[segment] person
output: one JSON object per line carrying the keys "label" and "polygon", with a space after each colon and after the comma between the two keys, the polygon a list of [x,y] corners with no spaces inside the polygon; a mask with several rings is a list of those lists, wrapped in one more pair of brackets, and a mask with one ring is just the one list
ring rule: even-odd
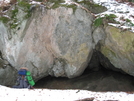
{"label": "person", "polygon": [[32,89],[34,84],[35,84],[31,76],[30,70],[29,72],[28,69],[29,68],[24,67],[20,68],[20,70],[18,71],[18,75],[19,75],[16,82],[16,85],[13,86],[13,88],[25,88]]}

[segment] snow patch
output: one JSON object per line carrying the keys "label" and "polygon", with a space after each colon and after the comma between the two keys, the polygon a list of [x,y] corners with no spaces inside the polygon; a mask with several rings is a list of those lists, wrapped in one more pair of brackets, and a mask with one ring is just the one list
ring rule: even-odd
{"label": "snow patch", "polygon": [[96,92],[84,90],[78,90],[80,89],[73,90],[69,89],[71,90],[60,90],[52,89],[54,90],[46,89],[30,89],[32,90],[26,89],[16,89],[10,88],[0,85],[0,97],[1,101],[8,101],[10,99],[12,101],[28,101],[26,100],[31,101],[81,101],[81,99],[93,99],[93,101],[105,101],[103,100],[108,101],[106,100],[112,101],[110,100],[119,101],[133,101],[134,97],[134,95],[133,93],[119,92]]}
{"label": "snow patch", "polygon": [[104,12],[97,15],[102,16],[106,14],[113,14],[117,16],[118,17],[114,19],[118,22],[120,22],[120,25],[118,24],[111,23],[109,24],[120,28],[127,29],[133,32],[134,32],[134,7],[131,6],[126,3],[120,3],[114,0],[94,0],[94,2],[100,5],[105,6],[108,10],[105,12]]}

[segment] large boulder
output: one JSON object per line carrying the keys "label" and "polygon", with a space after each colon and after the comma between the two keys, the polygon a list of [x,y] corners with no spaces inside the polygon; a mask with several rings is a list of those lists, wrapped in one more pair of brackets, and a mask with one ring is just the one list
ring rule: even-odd
{"label": "large boulder", "polygon": [[59,76],[71,78],[81,75],[87,66],[90,59],[91,58],[94,45],[92,43],[92,31],[91,26],[93,19],[92,15],[83,10],[79,8],[78,7],[75,11],[71,8],[60,7],[55,9],[43,10],[43,12],[40,8],[36,8],[32,13],[32,15],[28,20],[26,19],[22,21],[22,19],[25,14],[20,8],[18,12],[17,19],[22,22],[16,27],[12,29],[10,28],[9,28],[2,23],[0,23],[0,28],[2,31],[0,39],[0,45],[1,45],[0,49],[3,55],[3,58],[9,62],[16,70],[23,66],[27,67],[32,73],[35,80],[37,80],[48,75],[59,77]]}
{"label": "large boulder", "polygon": [[107,58],[114,67],[119,69],[133,76],[134,76],[134,33],[130,31],[122,31],[122,30],[112,26],[108,26],[107,28],[106,26],[106,38],[104,44],[101,45],[101,49],[100,50],[102,54],[106,57],[107,57]]}

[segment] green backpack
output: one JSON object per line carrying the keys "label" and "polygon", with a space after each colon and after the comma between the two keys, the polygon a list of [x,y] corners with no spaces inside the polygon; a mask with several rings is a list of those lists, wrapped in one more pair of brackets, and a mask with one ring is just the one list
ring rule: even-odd
{"label": "green backpack", "polygon": [[36,85],[35,84],[34,80],[32,78],[30,71],[27,71],[26,73],[26,77],[28,81],[28,83],[32,86]]}

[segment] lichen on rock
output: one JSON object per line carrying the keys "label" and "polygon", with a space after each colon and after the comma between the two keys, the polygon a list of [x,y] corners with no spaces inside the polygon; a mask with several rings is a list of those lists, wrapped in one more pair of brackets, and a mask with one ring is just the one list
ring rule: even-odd
{"label": "lichen on rock", "polygon": [[133,35],[134,33],[129,31],[125,31],[123,32],[119,29],[115,27],[109,26],[106,29],[107,37],[105,41],[105,44],[101,47],[101,51],[110,61],[115,67],[121,69],[127,73],[131,75],[134,75],[133,71],[134,67],[133,69],[134,63],[134,55],[133,53],[134,49],[133,45],[134,35]]}

